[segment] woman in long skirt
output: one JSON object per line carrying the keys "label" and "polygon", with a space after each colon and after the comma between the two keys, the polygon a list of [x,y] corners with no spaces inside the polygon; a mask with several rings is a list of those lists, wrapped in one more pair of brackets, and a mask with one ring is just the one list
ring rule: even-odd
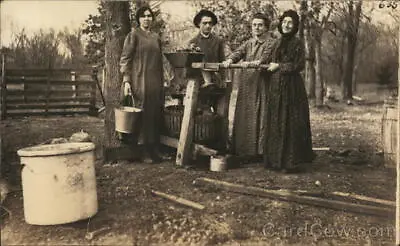
{"label": "woman in long skirt", "polygon": [[312,142],[309,113],[309,108],[307,96],[303,80],[300,71],[303,70],[305,62],[303,43],[295,36],[298,30],[299,22],[299,16],[294,10],[287,10],[280,18],[278,29],[282,35],[275,43],[271,57],[268,70],[272,73],[267,91],[266,127],[265,128],[264,163],[267,168],[277,169],[287,172],[299,171],[303,164],[310,163],[314,158],[314,154],[312,150]]}
{"label": "woman in long skirt", "polygon": [[[234,127],[233,132],[234,144],[234,151],[236,155],[246,158],[253,159],[262,158],[264,138],[264,126],[266,98],[266,82],[265,73],[258,69],[247,69],[240,71],[239,76],[235,76],[234,87],[238,86],[238,93]],[[247,41],[231,54],[226,61],[223,62],[225,66],[242,60],[242,64],[253,64],[257,65],[261,64],[265,53],[270,53],[272,48],[273,40],[269,37],[267,32],[269,27],[270,21],[264,14],[258,13],[253,16],[252,25],[252,31],[253,37]]]}
{"label": "woman in long skirt", "polygon": [[138,143],[144,145],[143,160],[146,164],[160,161],[161,159],[157,150],[159,143],[160,132],[162,119],[162,110],[164,101],[163,94],[163,69],[161,43],[159,36],[149,30],[154,19],[154,15],[149,7],[143,7],[138,9],[135,17],[140,27],[133,30],[126,36],[120,61],[120,70],[123,75],[123,81],[125,89],[125,94],[132,94],[134,99],[134,106],[143,108],[141,127]]}

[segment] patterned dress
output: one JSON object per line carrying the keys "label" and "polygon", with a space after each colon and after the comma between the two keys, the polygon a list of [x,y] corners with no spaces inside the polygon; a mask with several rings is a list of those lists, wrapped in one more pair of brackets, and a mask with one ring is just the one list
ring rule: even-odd
{"label": "patterned dress", "polygon": [[271,58],[272,62],[279,63],[279,69],[272,74],[267,92],[267,104],[265,133],[267,137],[265,139],[264,160],[266,167],[271,167],[275,169],[292,169],[298,167],[299,164],[311,162],[314,158],[314,154],[312,150],[312,141],[309,114],[309,107],[305,87],[300,72],[304,67],[305,62],[304,53],[304,47],[301,41],[294,36],[280,38],[275,44]]}
{"label": "patterned dress", "polygon": [[163,66],[161,44],[159,37],[155,33],[145,32],[139,28],[132,31],[126,36],[120,60],[120,69],[121,73],[130,75],[132,92],[135,102],[135,106],[143,108],[142,119],[142,126],[139,138],[139,144],[157,144],[159,140],[162,118],[162,111],[164,100],[163,95]]}
{"label": "patterned dress", "polygon": [[[254,156],[263,154],[263,145],[265,141],[264,118],[266,99],[266,75],[265,71],[253,69],[236,70],[233,82],[233,89],[238,88],[238,93],[233,131],[233,143],[235,154],[241,156]],[[228,57],[235,63],[240,60],[247,61],[261,60],[265,57],[265,53],[269,53],[272,48],[273,40],[269,38],[261,41],[253,38],[247,41],[242,45]]]}

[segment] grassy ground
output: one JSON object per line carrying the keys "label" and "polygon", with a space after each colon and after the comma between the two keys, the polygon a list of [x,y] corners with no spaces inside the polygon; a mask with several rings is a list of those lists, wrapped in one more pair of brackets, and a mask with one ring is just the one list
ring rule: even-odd
{"label": "grassy ground", "polygon": [[[261,163],[248,164],[220,173],[209,172],[206,166],[198,165],[193,169],[175,168],[173,160],[156,165],[124,161],[111,165],[102,165],[100,148],[97,155],[96,170],[99,210],[93,219],[65,225],[47,226],[27,225],[24,220],[22,192],[17,190],[8,195],[4,205],[12,211],[12,217],[2,213],[1,245],[63,245],[67,244],[94,245],[242,245],[386,245],[394,243],[394,215],[381,217],[349,212],[226,192],[192,184],[196,178],[205,177],[241,184],[265,188],[281,188],[325,192],[341,191],[395,201],[395,170],[384,167],[381,140],[382,105],[359,105],[349,106],[335,104],[329,109],[311,109],[313,141],[315,147],[329,147],[330,151],[317,151],[317,158],[304,174],[283,174],[263,169]],[[1,127],[5,162],[15,167],[19,162],[16,150],[28,146],[41,143],[51,138],[66,137],[82,129],[91,134],[97,146],[101,145],[104,120],[92,117],[79,116],[75,117],[59,117],[10,119],[2,122]],[[207,208],[203,211],[197,211],[154,196],[150,193],[151,189],[177,195],[201,203]],[[110,226],[111,230],[100,234],[92,240],[85,239],[86,232]]]}

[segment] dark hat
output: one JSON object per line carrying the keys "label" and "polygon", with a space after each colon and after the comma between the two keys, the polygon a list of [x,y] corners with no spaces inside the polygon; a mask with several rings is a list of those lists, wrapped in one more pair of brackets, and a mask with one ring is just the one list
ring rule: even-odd
{"label": "dark hat", "polygon": [[300,21],[300,20],[299,16],[296,11],[292,10],[288,10],[284,12],[283,13],[279,19],[278,31],[282,34],[283,34],[282,29],[282,22],[285,17],[291,17],[293,21],[293,30],[288,34],[286,35],[294,35],[298,32]]}
{"label": "dark hat", "polygon": [[202,18],[203,17],[205,16],[213,18],[212,19],[212,24],[215,25],[216,25],[218,21],[216,15],[211,11],[204,9],[202,9],[196,14],[193,20],[194,25],[198,28],[199,28],[199,24]]}

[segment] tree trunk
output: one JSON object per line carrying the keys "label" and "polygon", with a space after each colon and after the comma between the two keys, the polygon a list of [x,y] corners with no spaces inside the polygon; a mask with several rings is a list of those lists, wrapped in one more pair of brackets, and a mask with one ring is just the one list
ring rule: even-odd
{"label": "tree trunk", "polygon": [[305,21],[303,30],[304,34],[305,56],[306,60],[305,69],[305,83],[307,91],[308,97],[309,99],[314,100],[315,98],[315,80],[314,59],[314,55],[313,42],[311,37],[310,32],[308,21]]}
{"label": "tree trunk", "polygon": [[338,68],[340,80],[337,81],[337,85],[343,85],[344,81],[344,68],[346,59],[345,54],[346,37],[347,36],[343,35],[341,37],[341,43],[339,57],[340,55],[338,66]]}
{"label": "tree trunk", "polygon": [[304,42],[304,31],[305,23],[307,20],[307,2],[306,0],[302,0],[300,4],[300,18],[299,31],[299,35],[300,39]]}
{"label": "tree trunk", "polygon": [[316,107],[321,106],[323,105],[324,91],[324,84],[322,79],[321,62],[321,46],[322,46],[320,38],[318,38],[315,43],[315,80],[318,90],[316,98]]}
{"label": "tree trunk", "polygon": [[104,92],[106,104],[105,117],[105,140],[103,148],[104,158],[104,162],[112,162],[119,158],[118,152],[122,152],[123,148],[128,148],[128,146],[123,146],[118,139],[115,130],[114,108],[119,106],[120,102],[121,81],[122,81],[121,75],[119,72],[119,62],[125,37],[130,30],[129,9],[129,2],[125,1],[103,1],[106,14],[105,53],[105,84]]}
{"label": "tree trunk", "polygon": [[353,94],[356,93],[358,88],[357,87],[357,77],[359,61],[359,57],[356,53],[355,56],[355,63],[353,71],[352,80],[352,90]]}
{"label": "tree trunk", "polygon": [[352,100],[353,96],[352,89],[354,63],[355,59],[355,52],[356,50],[358,33],[360,17],[361,13],[362,1],[357,2],[355,12],[353,6],[353,1],[349,1],[349,17],[347,36],[347,55],[346,64],[344,72],[344,81],[342,91],[343,89],[343,100]]}

